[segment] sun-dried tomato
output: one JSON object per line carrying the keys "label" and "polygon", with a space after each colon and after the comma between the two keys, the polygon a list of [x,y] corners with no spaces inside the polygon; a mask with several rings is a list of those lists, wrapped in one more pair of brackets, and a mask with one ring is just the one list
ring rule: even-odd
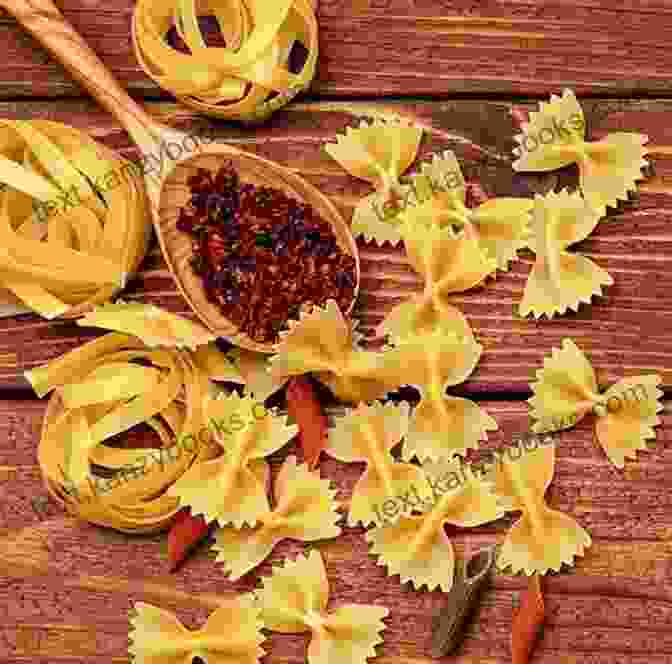
{"label": "sun-dried tomato", "polygon": [[203,168],[187,180],[191,195],[189,203],[180,212],[177,229],[191,234],[193,250],[192,267],[202,278],[209,299],[218,304],[223,314],[255,341],[265,343],[277,342],[279,331],[286,328],[289,319],[298,317],[299,311],[313,305],[323,306],[328,299],[335,299],[342,310],[349,308],[354,296],[355,280],[355,260],[339,247],[330,225],[310,206],[289,197],[282,191],[241,182],[231,164],[227,163],[215,174]]}

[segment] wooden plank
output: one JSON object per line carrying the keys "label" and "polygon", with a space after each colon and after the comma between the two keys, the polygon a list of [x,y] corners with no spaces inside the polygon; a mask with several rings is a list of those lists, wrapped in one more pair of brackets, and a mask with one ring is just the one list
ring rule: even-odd
{"label": "wooden plank", "polygon": [[[603,385],[625,376],[658,371],[667,387],[672,386],[672,236],[668,230],[672,173],[671,149],[652,154],[655,175],[642,185],[637,200],[610,214],[588,240],[577,245],[576,250],[592,258],[611,273],[616,283],[591,306],[581,306],[579,312],[548,320],[521,319],[516,312],[534,255],[524,251],[508,273],[500,273],[482,288],[454,296],[453,301],[467,315],[485,351],[474,376],[461,388],[465,393],[524,393],[544,357],[567,336],[573,338],[590,356]],[[356,202],[370,191],[366,184],[347,175],[324,151],[322,146],[360,116],[402,115],[426,128],[420,160],[448,148],[456,151],[475,197],[502,195],[530,196],[536,191],[576,184],[576,174],[571,168],[541,177],[514,173],[510,167],[514,133],[523,111],[533,106],[481,101],[356,103],[336,101],[295,105],[277,115],[269,126],[251,132],[230,126],[214,125],[173,104],[151,104],[152,115],[198,133],[209,126],[219,138],[290,166],[328,194],[349,218]],[[0,389],[28,388],[22,373],[79,345],[92,335],[72,322],[49,322],[30,315],[0,320]],[[420,282],[405,262],[402,248],[378,247],[359,241],[362,263],[362,292],[356,314],[373,347],[381,342],[374,330],[393,306],[420,289]],[[584,105],[590,134],[595,140],[614,130],[638,130],[648,134],[652,145],[672,146],[672,130],[667,119],[672,108],[671,101],[587,100]],[[67,123],[89,131],[97,139],[129,156],[137,156],[123,132],[105,115],[88,102],[70,100],[39,107],[29,101],[0,103],[0,118],[46,118]],[[142,298],[181,313],[188,312],[155,248],[125,294],[129,299]]]}
{"label": "wooden plank", "polygon": [[[121,663],[127,655],[128,611],[135,601],[145,601],[176,611],[189,627],[199,627],[220,598],[248,591],[286,557],[293,558],[304,546],[286,541],[259,568],[234,584],[224,576],[205,545],[175,574],[166,573],[165,534],[132,537],[79,522],[63,514],[55,504],[35,511],[29,499],[46,495],[36,466],[35,445],[44,403],[32,400],[0,403],[0,439],[12,442],[0,450],[0,592],[6,601],[0,603],[0,652],[3,662],[44,664],[88,661]],[[595,543],[572,571],[545,578],[548,624],[536,658],[545,664],[634,662],[662,664],[671,656],[672,594],[672,514],[669,495],[672,460],[669,426],[672,422],[672,402],[667,402],[657,440],[623,471],[613,470],[593,441],[591,427],[586,422],[558,436],[557,473],[548,496],[550,505],[571,514],[591,532]],[[418,592],[392,578],[368,554],[362,528],[347,529],[338,539],[317,545],[325,557],[334,605],[347,602],[380,604],[391,609],[384,645],[379,651],[381,664],[420,664],[430,661],[429,641],[431,617],[444,600],[441,592]],[[508,663],[508,641],[514,600],[526,582],[521,577],[498,575],[482,606],[478,622],[470,628],[464,646],[454,661],[458,664]],[[500,447],[527,426],[525,403],[497,401],[482,404],[499,421],[500,429],[483,446],[485,450]],[[459,557],[499,540],[513,519],[508,517],[490,525],[468,530],[448,529]],[[340,501],[347,501],[362,469],[361,464],[345,464],[323,457],[320,473],[334,481]],[[304,662],[306,638],[273,634],[265,644],[269,654],[264,662]],[[272,456],[274,473],[292,447]]]}
{"label": "wooden plank", "polygon": [[[532,0],[490,0],[482,2],[435,0],[363,0],[321,0],[318,15],[320,30],[320,55],[318,73],[311,92],[320,95],[443,95],[453,93],[545,94],[566,86],[592,94],[668,94],[672,57],[668,46],[672,33],[672,12],[666,0],[638,1],[618,4],[607,0],[589,0],[540,2]],[[131,92],[141,95],[155,95],[160,91],[138,66],[131,43],[130,28],[133,0],[61,0],[58,5],[104,62]],[[0,37],[4,66],[0,78],[0,97],[81,95],[81,91],[55,62],[4,13],[0,19]]]}

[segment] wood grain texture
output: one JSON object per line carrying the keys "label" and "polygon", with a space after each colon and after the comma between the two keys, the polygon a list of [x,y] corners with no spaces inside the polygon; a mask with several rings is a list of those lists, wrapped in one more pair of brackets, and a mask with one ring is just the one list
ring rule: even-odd
{"label": "wood grain texture", "polygon": [[[609,214],[588,239],[575,247],[610,272],[616,283],[590,306],[582,305],[578,313],[537,321],[519,318],[517,310],[534,255],[525,251],[507,274],[501,272],[482,287],[451,298],[467,316],[484,348],[482,360],[469,381],[459,389],[467,393],[525,393],[544,357],[568,335],[590,356],[603,386],[625,375],[660,372],[666,387],[672,386],[672,235],[669,230],[669,215],[672,208],[672,129],[668,121],[672,101],[585,101],[589,135],[595,140],[614,130],[637,130],[650,135],[654,175],[643,184],[636,199]],[[571,167],[545,176],[518,174],[510,168],[513,137],[522,114],[534,106],[499,102],[459,101],[455,102],[325,102],[294,105],[274,117],[269,125],[252,133],[226,124],[209,122],[171,104],[149,104],[153,117],[199,134],[207,131],[231,144],[277,161],[298,172],[330,197],[348,220],[357,201],[370,191],[368,185],[347,175],[325,152],[322,146],[359,118],[397,114],[411,119],[426,128],[419,159],[425,159],[442,150],[453,149],[461,162],[474,199],[500,195],[531,196],[550,187],[576,186],[576,173]],[[22,373],[81,344],[91,333],[71,323],[46,321],[30,315],[0,320],[0,388],[28,388]],[[373,346],[383,341],[375,336],[375,329],[394,305],[420,289],[421,282],[406,263],[401,247],[377,246],[360,241],[361,293],[355,313]],[[93,137],[133,158],[138,156],[123,132],[106,116],[86,101],[74,100],[39,106],[24,102],[0,103],[0,118],[39,117],[65,122],[89,131]],[[125,293],[129,299],[141,298],[183,314],[188,311],[156,249]]]}
{"label": "wood grain texture", "polygon": [[[668,47],[672,33],[672,10],[666,0],[638,0],[619,4],[608,0],[540,1],[518,0],[320,0],[318,14],[320,49],[317,75],[311,92],[334,96],[479,94],[494,93],[518,95],[545,94],[567,85],[583,93],[619,95],[668,94],[672,55]],[[139,68],[131,45],[130,28],[133,0],[117,0],[112,5],[104,0],[59,0],[59,7],[128,90],[141,95],[158,95],[161,91]],[[81,95],[81,89],[7,16],[0,18],[0,40],[8,57],[0,77],[0,97]]]}
{"label": "wood grain texture", "polygon": [[[129,536],[75,521],[52,504],[36,509],[30,500],[46,496],[36,464],[36,437],[45,403],[32,401],[0,402],[0,439],[12,442],[0,449],[0,593],[0,652],[3,662],[43,664],[79,662],[127,662],[128,611],[134,601],[146,601],[174,610],[191,627],[199,626],[221,598],[251,589],[287,556],[294,557],[304,545],[285,541],[260,567],[233,584],[221,573],[205,545],[175,574],[167,574],[166,535]],[[657,440],[622,472],[611,467],[593,440],[588,422],[558,436],[557,471],[548,496],[550,505],[574,515],[593,535],[594,544],[571,572],[548,576],[544,583],[548,617],[545,635],[535,657],[544,664],[632,662],[662,664],[672,656],[672,512],[667,495],[672,469],[669,426],[672,422],[672,403],[667,403]],[[372,603],[390,607],[384,646],[379,649],[381,664],[417,664],[430,662],[431,618],[444,599],[440,592],[417,592],[390,576],[368,555],[362,528],[346,528],[342,537],[318,544],[325,558],[334,605],[347,602]],[[508,663],[508,643],[513,605],[526,580],[499,573],[484,599],[477,623],[470,627],[466,641],[453,660],[459,664]],[[520,402],[483,402],[501,427],[483,446],[484,450],[502,446],[527,426],[526,406]],[[499,540],[514,518],[507,517],[489,525],[467,530],[452,528],[449,533],[461,558]],[[267,642],[265,664],[304,662],[306,638],[272,634]],[[344,464],[324,457],[319,470],[339,488],[338,500],[347,501],[362,470],[361,464]],[[270,457],[274,474],[291,449],[291,445]]]}

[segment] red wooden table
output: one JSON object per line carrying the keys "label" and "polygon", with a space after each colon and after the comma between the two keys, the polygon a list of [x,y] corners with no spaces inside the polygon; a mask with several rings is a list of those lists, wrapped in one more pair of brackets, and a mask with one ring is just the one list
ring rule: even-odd
{"label": "red wooden table", "polygon": [[[639,131],[651,137],[653,173],[633,200],[612,213],[578,249],[610,272],[616,282],[593,305],[550,321],[521,320],[516,311],[533,257],[529,252],[484,287],[454,297],[485,349],[476,373],[456,393],[478,399],[501,426],[483,447],[495,448],[528,427],[529,382],[545,357],[567,335],[589,354],[603,387],[623,376],[656,371],[672,389],[672,234],[668,229],[672,200],[672,101],[669,81],[672,77],[672,4],[663,0],[634,0],[624,5],[603,0],[511,0],[474,2],[435,0],[322,0],[318,13],[321,47],[318,75],[310,92],[255,131],[201,118],[170,100],[139,70],[129,40],[132,0],[58,0],[58,6],[131,93],[144,101],[153,116],[184,128],[209,126],[221,139],[288,165],[326,192],[348,217],[368,187],[345,174],[323,151],[323,144],[358,118],[399,114],[426,128],[419,158],[450,148],[457,154],[469,183],[483,195],[524,195],[577,182],[572,168],[543,177],[518,175],[511,170],[513,135],[537,100],[571,86],[581,98],[592,140],[616,130]],[[254,572],[235,584],[225,579],[205,546],[176,574],[166,573],[166,535],[130,537],[75,521],[47,500],[35,456],[44,403],[35,397],[22,374],[96,336],[70,322],[49,322],[31,314],[0,320],[0,663],[7,664],[127,663],[128,609],[137,600],[174,609],[188,626],[199,626],[209,611],[197,596],[246,592],[278,562],[302,548],[287,542]],[[621,472],[611,467],[593,439],[589,421],[561,434],[550,504],[575,516],[592,534],[594,545],[570,572],[546,578],[547,628],[532,661],[547,664],[662,664],[672,661],[672,454],[668,446],[671,417],[667,406],[655,441]],[[67,73],[5,13],[0,16],[0,118],[49,118],[87,131],[96,139],[132,158],[137,155],[124,132],[73,83]],[[379,664],[417,664],[430,661],[430,619],[443,600],[439,592],[418,592],[401,585],[369,556],[361,529],[348,529],[340,538],[321,544],[335,601],[376,602],[391,610]],[[398,250],[359,243],[363,273],[361,298],[355,314],[375,345],[374,328],[392,307],[421,285]],[[514,602],[525,581],[499,574],[454,661],[458,664],[502,664],[509,661],[509,635]],[[124,297],[156,303],[178,313],[188,313],[155,244]],[[267,664],[304,662],[306,638],[273,634],[265,644]],[[459,554],[470,552],[501,537],[507,521],[453,534]],[[362,468],[326,459],[321,467],[347,498]],[[287,454],[272,457],[275,469]]]}

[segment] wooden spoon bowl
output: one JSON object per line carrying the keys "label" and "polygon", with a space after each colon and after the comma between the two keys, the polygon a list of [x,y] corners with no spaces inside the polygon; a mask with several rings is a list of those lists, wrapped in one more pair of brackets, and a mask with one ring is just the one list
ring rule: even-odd
{"label": "wooden spoon bowl", "polygon": [[53,54],[105,109],[114,115],[140,149],[144,157],[161,157],[161,173],[143,172],[153,223],[162,252],[182,294],[195,313],[215,335],[225,337],[236,345],[259,352],[273,353],[277,345],[254,341],[223,315],[218,306],[208,300],[201,280],[190,268],[191,241],[188,235],[177,230],[176,226],[179,210],[186,202],[189,194],[185,179],[200,166],[215,170],[226,161],[230,162],[242,181],[276,188],[314,208],[322,218],[330,224],[340,248],[355,258],[355,286],[352,304],[346,313],[350,313],[359,291],[360,269],[357,248],[348,225],[335,207],[319,190],[285,167],[255,155],[222,143],[203,143],[198,136],[190,135],[154,121],[124,90],[82,38],[65,19],[51,0],[2,0],[7,9]]}
{"label": "wooden spoon bowl", "polygon": [[311,205],[322,219],[330,223],[339,247],[355,259],[355,289],[352,303],[346,313],[350,313],[358,295],[360,276],[360,266],[356,244],[347,225],[334,205],[314,187],[294,173],[266,159],[222,145],[210,145],[208,150],[177,164],[163,183],[158,214],[165,258],[185,298],[206,326],[218,336],[225,337],[235,345],[259,352],[273,352],[276,345],[256,342],[223,315],[221,309],[207,297],[202,278],[193,271],[190,261],[193,254],[191,236],[177,229],[177,223],[180,209],[188,202],[191,194],[186,180],[200,167],[214,172],[227,160],[231,159],[242,183],[272,187],[297,200]]}

